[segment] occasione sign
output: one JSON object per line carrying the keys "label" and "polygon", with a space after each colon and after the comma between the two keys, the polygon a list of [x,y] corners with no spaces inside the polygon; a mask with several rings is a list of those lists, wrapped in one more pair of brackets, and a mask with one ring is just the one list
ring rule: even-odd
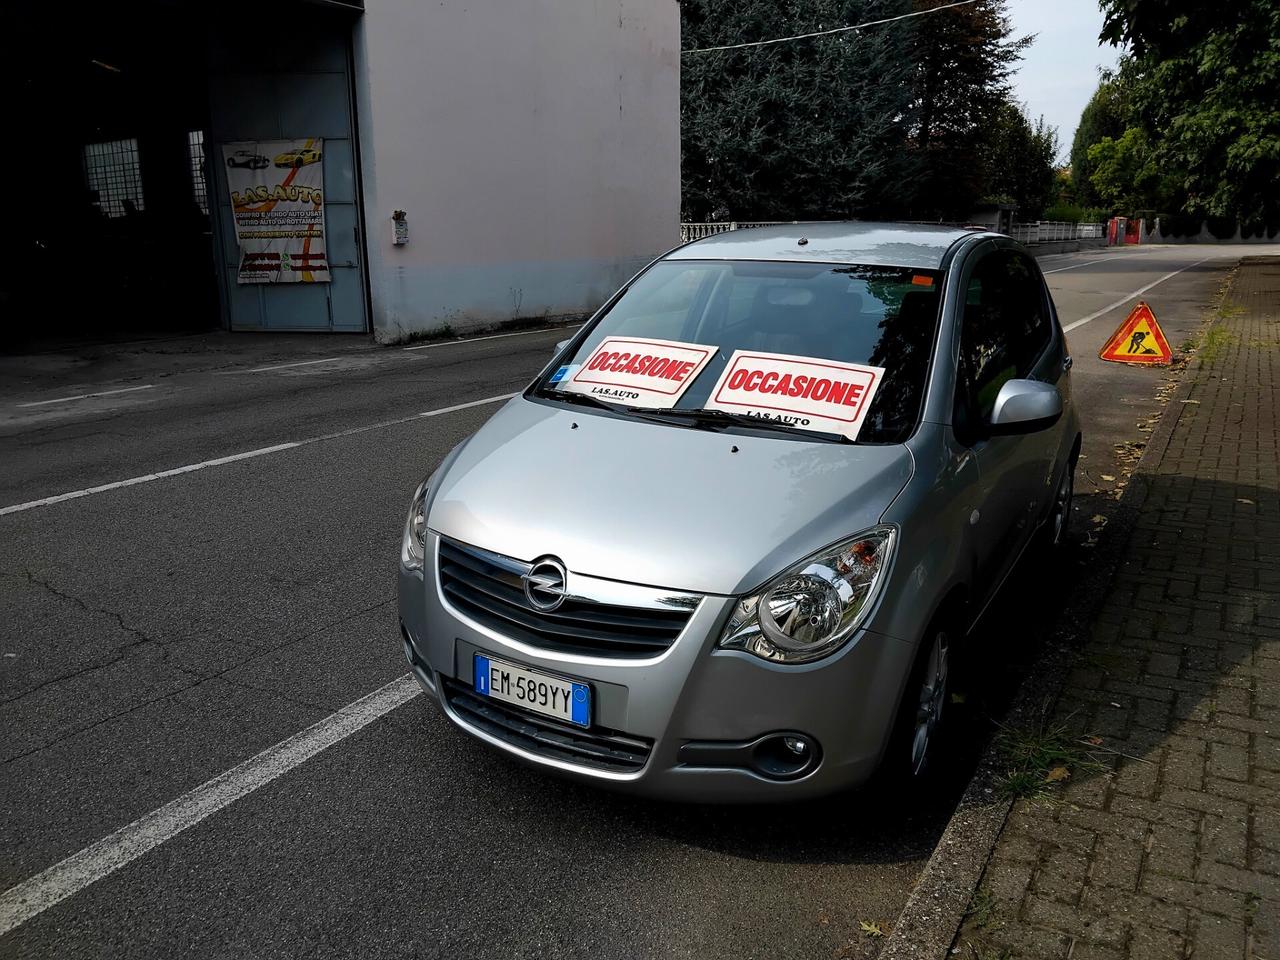
{"label": "occasione sign", "polygon": [[706,407],[744,413],[786,423],[806,429],[839,434],[855,440],[884,374],[884,368],[819,359],[736,350],[712,391]]}
{"label": "occasione sign", "polygon": [[588,394],[609,402],[654,408],[672,408],[716,352],[714,347],[655,339],[607,337],[575,372],[561,383],[564,391]]}

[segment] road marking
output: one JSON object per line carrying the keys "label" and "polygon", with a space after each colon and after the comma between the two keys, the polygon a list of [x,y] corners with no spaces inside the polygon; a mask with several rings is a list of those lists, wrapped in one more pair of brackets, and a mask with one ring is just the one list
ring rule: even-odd
{"label": "road marking", "polygon": [[0,508],[0,516],[38,508],[122,488],[197,471],[212,467],[254,458],[329,440],[341,438],[368,431],[406,423],[425,418],[429,418],[510,399],[514,392],[427,411],[404,417],[266,447],[105,484]]}
{"label": "road marking", "polygon": [[1063,332],[1069,332],[1099,317],[1141,295],[1167,280],[1190,268],[1206,261],[1212,257],[1207,257],[1168,273],[1156,280],[1128,294],[1124,297],[1086,316],[1063,327]]}
{"label": "road marking", "polygon": [[175,836],[272,781],[411,700],[422,692],[412,675],[406,674],[339,710],[297,734],[269,748],[28,879],[0,894],[0,936],[120,869]]}
{"label": "road marking", "polygon": [[88,393],[40,401],[24,403],[15,405],[20,408],[28,408],[93,398],[154,389],[154,384]]}
{"label": "road marking", "polygon": [[401,348],[405,351],[414,351],[494,339],[557,332],[562,330],[567,331],[573,331],[578,329],[583,325],[578,325],[537,330],[494,335],[489,335],[461,340],[444,341]]}
{"label": "road marking", "polygon": [[329,358],[297,362],[293,362],[264,366],[243,370],[220,371],[224,375],[264,372],[334,362],[345,358],[342,357]]}
{"label": "road marking", "polygon": [[1083,262],[1055,269],[1041,271],[1046,275],[1061,272],[1095,264],[1123,258],[1119,255],[1088,260]]}

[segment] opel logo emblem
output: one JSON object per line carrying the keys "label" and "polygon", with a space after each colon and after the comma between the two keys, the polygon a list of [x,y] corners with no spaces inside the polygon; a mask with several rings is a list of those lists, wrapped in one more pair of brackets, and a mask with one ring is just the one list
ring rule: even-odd
{"label": "opel logo emblem", "polygon": [[527,573],[522,576],[525,596],[534,608],[543,612],[551,612],[558,608],[566,598],[567,571],[563,564],[555,558],[545,558],[536,562]]}

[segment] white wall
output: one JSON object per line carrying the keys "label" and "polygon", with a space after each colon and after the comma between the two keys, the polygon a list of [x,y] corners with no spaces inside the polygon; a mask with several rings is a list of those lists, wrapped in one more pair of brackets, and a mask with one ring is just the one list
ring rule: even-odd
{"label": "white wall", "polygon": [[[676,0],[369,0],[355,32],[355,74],[374,332],[384,342],[447,324],[459,331],[519,318],[593,310],[647,260],[676,244],[679,218],[679,10]],[[408,211],[409,244],[393,247],[390,214],[397,208]]]}

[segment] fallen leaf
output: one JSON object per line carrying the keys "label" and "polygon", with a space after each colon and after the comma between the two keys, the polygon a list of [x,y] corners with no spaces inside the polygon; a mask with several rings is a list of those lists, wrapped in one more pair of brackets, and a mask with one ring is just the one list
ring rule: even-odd
{"label": "fallen leaf", "polygon": [[1115,476],[1106,474],[1101,474],[1101,479],[1108,482],[1116,480]]}
{"label": "fallen leaf", "polygon": [[1256,501],[1246,498],[1237,498],[1238,503],[1254,505]]}
{"label": "fallen leaf", "polygon": [[1088,743],[1095,746],[1100,746],[1103,742],[1103,738],[1096,736],[1090,736],[1085,738]]}
{"label": "fallen leaf", "polygon": [[1108,521],[1104,515],[1096,514],[1090,518],[1090,521],[1096,525],[1105,525]]}
{"label": "fallen leaf", "polygon": [[1063,766],[1057,766],[1048,771],[1044,779],[1046,783],[1056,783],[1068,779],[1071,775],[1069,770]]}
{"label": "fallen leaf", "polygon": [[826,926],[830,924],[830,918],[825,914],[821,914],[818,919],[820,925]]}
{"label": "fallen leaf", "polygon": [[860,930],[870,938],[883,938],[885,934],[879,923],[874,921],[859,920]]}

